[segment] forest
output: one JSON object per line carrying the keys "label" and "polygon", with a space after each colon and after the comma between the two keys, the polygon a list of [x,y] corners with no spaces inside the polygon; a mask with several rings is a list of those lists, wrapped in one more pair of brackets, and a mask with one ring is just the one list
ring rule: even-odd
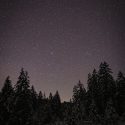
{"label": "forest", "polygon": [[30,88],[30,83],[29,79],[28,72],[22,68],[17,82],[13,87],[9,76],[7,77],[3,86],[0,92],[0,125],[117,125],[121,117],[125,115],[125,75],[120,70],[115,81],[111,74],[112,72],[107,63],[104,62],[100,64],[98,72],[95,68],[92,73],[93,74],[88,73],[87,90],[85,89],[83,84],[79,81],[73,88],[73,95],[69,102],[65,102],[61,103],[60,95],[57,90],[53,96],[51,91],[49,97],[46,97],[45,94],[40,91],[38,94],[32,85]]}

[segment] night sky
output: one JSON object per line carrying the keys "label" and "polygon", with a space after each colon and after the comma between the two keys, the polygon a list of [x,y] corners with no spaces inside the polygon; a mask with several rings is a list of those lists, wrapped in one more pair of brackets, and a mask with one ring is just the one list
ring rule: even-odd
{"label": "night sky", "polygon": [[35,89],[38,93],[41,89],[42,93],[46,92],[46,97],[48,97],[50,92],[54,95],[58,89],[62,101],[68,101],[72,98],[73,92],[73,87],[78,83],[79,79],[86,89],[87,85],[88,74],[93,72],[94,67],[98,71],[100,63],[106,61],[109,65],[113,72],[114,79],[116,79],[119,71],[125,72],[125,0],[1,0],[0,5],[0,89],[2,88],[6,78],[9,74],[13,87],[17,81],[20,74],[21,68],[24,68],[24,71],[28,71],[30,79],[30,86],[34,85]]}

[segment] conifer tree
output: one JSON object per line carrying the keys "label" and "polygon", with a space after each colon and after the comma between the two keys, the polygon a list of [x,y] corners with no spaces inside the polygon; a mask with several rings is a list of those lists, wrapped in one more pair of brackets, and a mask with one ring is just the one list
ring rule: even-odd
{"label": "conifer tree", "polygon": [[46,98],[46,95],[44,91],[43,100],[42,102],[44,106],[47,102],[48,104],[48,98]]}
{"label": "conifer tree", "polygon": [[94,99],[93,98],[90,106],[89,118],[91,122],[92,120],[92,125],[99,125],[100,121],[100,116],[99,118],[98,110],[95,103]]}
{"label": "conifer tree", "polygon": [[99,88],[100,92],[99,90],[100,95],[99,95],[101,99],[101,102],[100,100],[102,107],[101,114],[103,114],[105,109],[108,98],[110,98],[110,97],[114,100],[116,89],[116,85],[112,75],[109,73],[112,73],[111,69],[110,69],[108,64],[105,62],[103,63],[101,63],[99,68],[100,68],[98,72],[99,76],[98,81]]}
{"label": "conifer tree", "polygon": [[87,92],[90,93],[91,96],[92,90],[92,80],[91,79],[92,77],[90,73],[88,74],[87,87]]}
{"label": "conifer tree", "polygon": [[98,81],[98,75],[96,70],[94,68],[93,73],[91,78],[92,86],[91,84],[92,90],[91,98],[92,96],[94,99],[98,99],[97,98],[99,90]]}
{"label": "conifer tree", "polygon": [[90,109],[89,108],[91,103],[92,97],[92,77],[90,73],[88,74],[87,87],[86,100],[86,112],[88,117],[89,115],[89,111]]}
{"label": "conifer tree", "polygon": [[72,99],[74,104],[77,100],[78,98],[78,92],[76,84],[73,89],[73,98]]}
{"label": "conifer tree", "polygon": [[53,120],[57,118],[58,116],[60,120],[61,118],[62,120],[61,116],[62,112],[61,114],[61,103],[60,96],[57,90],[53,98],[52,105],[53,115],[53,117],[54,115]]}
{"label": "conifer tree", "polygon": [[[52,93],[50,92],[50,95],[49,95],[49,106],[50,106],[50,113],[52,115],[53,111],[52,111],[53,107],[52,107],[53,106],[53,96],[52,96]],[[51,116],[52,117],[52,116]],[[51,118],[52,119],[52,118]]]}
{"label": "conifer tree", "polygon": [[43,96],[41,90],[38,95],[38,108],[42,106],[43,104]]}
{"label": "conifer tree", "polygon": [[68,121],[70,116],[71,116],[72,108],[72,103],[66,102],[68,103],[64,102],[62,109],[63,111],[63,115],[62,113],[63,117],[63,121],[67,122]]}
{"label": "conifer tree", "polygon": [[91,77],[91,91],[89,90],[91,97],[91,99],[94,99],[97,107],[98,107],[98,112],[100,115],[100,113],[102,109],[101,104],[102,106],[101,100],[100,91],[100,87],[98,82],[99,76],[95,68],[93,71],[93,73]]}
{"label": "conifer tree", "polygon": [[37,94],[35,90],[33,85],[32,84],[31,90],[31,94],[32,98],[33,106],[34,111],[36,111],[37,105]]}
{"label": "conifer tree", "polygon": [[76,107],[77,110],[76,111],[79,119],[83,124],[83,122],[86,118],[86,91],[83,84],[82,85],[79,79],[78,88],[79,88],[78,93],[78,98],[76,103],[75,104],[77,108]]}
{"label": "conifer tree", "polygon": [[118,123],[117,119],[118,120],[119,117],[115,110],[114,106],[113,108],[113,103],[111,97],[107,103],[107,105],[105,111],[105,124],[108,125],[118,125],[117,121]]}
{"label": "conifer tree", "polygon": [[77,116],[76,115],[75,111],[72,111],[71,115],[70,115],[68,120],[67,123],[69,125],[78,125],[79,124],[79,120]]}
{"label": "conifer tree", "polygon": [[[85,102],[82,100],[80,100],[80,97],[74,105],[72,109],[72,113],[75,115],[75,121],[76,123],[80,123],[83,124],[83,123],[86,118],[86,113],[85,106]],[[71,115],[72,115],[72,114],[71,113]]]}
{"label": "conifer tree", "polygon": [[43,124],[47,124],[51,122],[52,120],[52,115],[53,117],[52,112],[52,110],[50,102],[49,102],[45,103],[45,104],[43,108],[43,117],[44,121]]}
{"label": "conifer tree", "polygon": [[8,76],[5,81],[4,85],[2,89],[0,100],[0,123],[1,125],[5,125],[10,121],[8,121],[10,117],[11,114],[11,110],[10,112],[11,108],[9,106],[11,98],[10,99],[12,92],[13,94],[13,88],[12,87],[11,80],[9,80],[9,76]]}
{"label": "conifer tree", "polygon": [[43,108],[44,110],[43,99],[43,95],[41,91],[40,91],[38,95],[38,102],[37,106],[38,104],[37,111],[37,118],[38,124],[43,124],[44,120],[44,116],[43,112],[44,114]]}
{"label": "conifer tree", "polygon": [[27,71],[25,73],[22,67],[20,74],[20,75],[17,82],[15,86],[15,93],[12,98],[12,102],[10,103],[13,103],[12,108],[13,110],[12,111],[11,120],[10,118],[10,123],[14,125],[20,124],[21,125],[28,124],[26,125],[31,125],[32,121],[33,108],[32,107],[32,100],[31,93],[29,88],[30,86],[29,87],[30,81],[29,82],[28,77],[29,79]]}
{"label": "conifer tree", "polygon": [[72,116],[71,118],[70,116],[70,120],[73,119],[75,118],[73,118],[72,117],[74,117],[74,114],[76,116],[75,119],[75,125],[76,124],[79,122],[83,123],[83,119],[84,121],[86,117],[86,91],[83,85],[82,83],[81,85],[80,79],[78,83],[78,84],[74,86],[73,91],[73,102],[74,104],[71,116]]}
{"label": "conifer tree", "polygon": [[83,85],[82,83],[81,85],[80,79],[78,83],[78,84],[74,86],[73,91],[73,98],[72,96],[73,103],[76,103],[79,98],[81,99],[79,100],[84,100],[85,102],[86,96],[86,91]]}
{"label": "conifer tree", "polygon": [[38,103],[37,98],[37,94],[35,90],[33,85],[32,84],[31,91],[31,95],[32,103],[33,113],[32,124],[34,125],[35,124],[36,125],[38,121],[37,120],[37,113]]}
{"label": "conifer tree", "polygon": [[50,91],[49,100],[51,101],[53,98],[52,93]]}
{"label": "conifer tree", "polygon": [[116,99],[115,103],[116,101],[116,109],[117,113],[121,116],[123,115],[124,112],[125,114],[125,88],[124,90],[125,86],[125,78],[122,72],[120,71],[119,70],[118,76],[116,81],[117,85],[116,94],[115,101]]}

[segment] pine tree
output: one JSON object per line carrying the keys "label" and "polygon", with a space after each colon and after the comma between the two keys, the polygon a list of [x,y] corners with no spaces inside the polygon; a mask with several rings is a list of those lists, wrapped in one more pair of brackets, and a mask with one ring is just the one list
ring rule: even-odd
{"label": "pine tree", "polygon": [[53,117],[54,115],[53,120],[57,118],[58,116],[60,120],[61,118],[62,120],[61,116],[62,112],[61,114],[61,103],[60,96],[57,90],[53,98],[52,105],[53,115]]}
{"label": "pine tree", "polygon": [[39,100],[42,100],[43,98],[42,92],[40,90],[38,97]]}
{"label": "pine tree", "polygon": [[91,99],[94,99],[97,107],[98,107],[98,111],[99,115],[102,109],[101,105],[103,105],[99,102],[101,102],[101,97],[99,93],[100,93],[100,87],[98,82],[99,76],[96,70],[94,68],[93,73],[91,77],[91,91],[89,91],[91,96]]}
{"label": "pine tree", "polygon": [[72,99],[74,104],[76,102],[78,97],[78,92],[76,84],[73,89],[73,98]]}
{"label": "pine tree", "polygon": [[[78,83],[78,84],[74,86],[73,91],[73,102],[74,104],[71,116],[69,121],[71,122],[72,119],[74,123],[74,119],[75,120],[75,124],[78,124],[78,122],[84,123],[82,122],[85,120],[86,116],[86,91],[83,85],[82,83],[81,85],[80,79]],[[71,117],[74,117],[74,115],[76,116],[75,119]]]}
{"label": "pine tree", "polygon": [[79,98],[80,98],[80,99],[85,101],[86,97],[86,91],[83,85],[82,83],[81,85],[80,79],[78,83],[78,84],[74,86],[73,91],[73,98],[72,96],[73,103],[76,103]]}
{"label": "pine tree", "polygon": [[98,110],[95,103],[94,99],[93,98],[90,106],[89,118],[91,122],[92,120],[92,125],[99,125],[100,121],[100,116],[99,118]]}
{"label": "pine tree", "polygon": [[41,107],[43,104],[43,96],[41,91],[40,90],[38,97],[38,107]]}
{"label": "pine tree", "polygon": [[48,103],[49,107],[49,118],[51,122],[52,120],[53,109],[52,105],[53,107],[53,97],[51,92],[50,91],[49,100],[49,105]]}
{"label": "pine tree", "polygon": [[67,124],[70,125],[75,125],[79,124],[79,120],[77,116],[76,115],[75,111],[72,111],[72,112],[68,119]]}
{"label": "pine tree", "polygon": [[10,97],[13,92],[12,83],[11,85],[11,80],[9,80],[9,76],[8,76],[5,81],[4,85],[2,89],[0,100],[0,124],[2,125],[6,125],[7,124],[11,114],[11,111],[9,110],[11,110],[9,106],[10,100],[11,98]]}
{"label": "pine tree", "polygon": [[89,111],[90,109],[89,108],[91,103],[92,97],[92,77],[90,73],[88,74],[87,87],[86,100],[86,112],[88,117],[89,115]]}
{"label": "pine tree", "polygon": [[32,84],[31,90],[31,94],[32,98],[33,106],[34,111],[36,111],[37,105],[37,94],[35,90],[33,85]]}
{"label": "pine tree", "polygon": [[50,91],[49,100],[51,101],[53,98],[52,93]]}
{"label": "pine tree", "polygon": [[76,124],[80,123],[83,124],[83,123],[86,118],[86,113],[85,106],[85,102],[82,100],[80,100],[80,97],[74,105],[72,109],[72,112],[73,114],[70,114],[73,115],[74,114],[75,116],[75,122]]}
{"label": "pine tree", "polygon": [[91,81],[92,77],[90,73],[88,75],[87,88],[87,92],[91,97],[92,95],[92,79]]}
{"label": "pine tree", "polygon": [[78,88],[79,88],[78,93],[78,98],[76,103],[75,104],[77,108],[76,109],[78,110],[76,111],[79,119],[83,124],[83,122],[86,118],[86,91],[83,84],[82,85],[79,79]]}
{"label": "pine tree", "polygon": [[123,113],[125,113],[125,88],[124,90],[125,86],[125,78],[122,72],[120,71],[119,70],[118,76],[116,81],[117,85],[116,96],[115,98],[116,102],[115,100],[116,104],[116,110],[119,115],[122,116]]}
{"label": "pine tree", "polygon": [[91,78],[92,86],[91,84],[92,89],[91,92],[92,90],[91,94],[92,92],[91,97],[93,97],[95,100],[97,98],[99,90],[98,81],[98,75],[96,70],[94,68],[93,73]]}
{"label": "pine tree", "polygon": [[43,117],[44,121],[43,124],[47,124],[51,122],[52,120],[52,115],[53,117],[52,112],[51,104],[52,103],[48,102],[44,105],[43,110]]}
{"label": "pine tree", "polygon": [[63,121],[68,122],[70,115],[71,117],[72,107],[72,103],[66,102],[64,102],[62,107],[63,115],[62,113],[63,117]]}
{"label": "pine tree", "polygon": [[19,92],[23,90],[27,90],[30,86],[28,85],[30,84],[28,79],[29,77],[28,76],[28,72],[26,71],[25,73],[22,67],[20,74],[20,75],[18,79],[18,81],[15,86],[16,92]]}
{"label": "pine tree", "polygon": [[29,88],[30,86],[29,87],[30,81],[28,80],[29,76],[28,78],[28,74],[26,71],[25,73],[22,67],[20,74],[20,75],[17,82],[15,86],[15,93],[12,97],[12,101],[11,103],[13,104],[12,107],[13,110],[12,111],[11,119],[10,120],[10,124],[17,125],[17,124],[24,125],[24,124],[27,125],[31,125],[32,121],[33,108],[32,107],[32,100],[31,93]]}
{"label": "pine tree", "polygon": [[38,103],[37,98],[37,94],[35,90],[33,84],[31,88],[31,93],[32,103],[33,111],[33,115],[32,124],[35,124],[36,125],[38,121],[37,120],[37,113]]}
{"label": "pine tree", "polygon": [[48,98],[46,98],[46,95],[44,91],[43,100],[42,102],[44,106],[47,102],[48,104]]}
{"label": "pine tree", "polygon": [[101,105],[100,108],[102,105],[101,113],[99,114],[103,114],[105,109],[108,98],[110,98],[110,97],[114,100],[116,89],[116,85],[114,80],[111,74],[109,73],[112,73],[111,69],[110,69],[108,64],[105,62],[103,63],[101,63],[99,68],[100,68],[98,72],[99,76],[98,81],[99,91],[100,89],[99,93],[100,93],[99,97],[100,96],[99,98],[101,98],[100,103],[101,101]]}
{"label": "pine tree", "polygon": [[41,106],[37,108],[37,124],[39,125],[43,124],[45,118],[44,113],[44,108],[41,104]]}
{"label": "pine tree", "polygon": [[40,91],[38,95],[38,101],[37,114],[38,125],[44,124],[43,123],[44,121],[46,116],[44,114],[44,110],[45,106],[43,98],[43,95],[41,91]]}
{"label": "pine tree", "polygon": [[117,125],[118,124],[117,121],[119,117],[114,108],[113,105],[113,104],[111,97],[107,103],[107,105],[105,111],[105,124],[108,125]]}

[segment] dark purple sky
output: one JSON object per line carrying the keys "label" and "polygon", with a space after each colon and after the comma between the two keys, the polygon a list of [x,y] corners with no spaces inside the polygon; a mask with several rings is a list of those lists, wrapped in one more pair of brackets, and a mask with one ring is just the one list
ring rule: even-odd
{"label": "dark purple sky", "polygon": [[87,79],[88,73],[92,73],[94,68],[98,71],[100,63],[106,61],[111,69],[112,69],[115,80],[120,69],[125,74],[125,0],[14,0],[1,0],[0,5],[0,89],[2,88],[5,80],[9,74],[13,87],[16,83],[22,67],[29,73],[30,81],[31,85],[34,85],[37,94],[40,90],[48,96],[51,91],[54,96],[56,90],[58,90],[62,101],[69,101],[72,97],[73,93],[72,93],[74,85],[76,85],[80,79],[86,89],[87,83]]}

